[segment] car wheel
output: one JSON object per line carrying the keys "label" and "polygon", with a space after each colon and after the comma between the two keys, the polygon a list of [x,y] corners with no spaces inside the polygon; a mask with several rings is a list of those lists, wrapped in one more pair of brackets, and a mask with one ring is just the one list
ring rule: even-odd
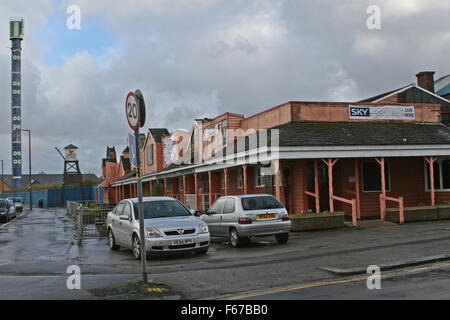
{"label": "car wheel", "polygon": [[283,244],[287,243],[287,242],[289,238],[289,233],[282,233],[284,234],[279,234],[275,235],[276,240],[279,244]]}
{"label": "car wheel", "polygon": [[110,250],[111,250],[115,251],[120,249],[120,246],[116,245],[115,240],[113,233],[111,229],[109,229],[108,236],[108,242]]}
{"label": "car wheel", "polygon": [[140,241],[138,236],[134,235],[132,239],[132,249],[134,258],[138,260],[139,258],[140,260],[141,254]]}
{"label": "car wheel", "polygon": [[230,241],[232,245],[232,246],[236,248],[241,247],[245,244],[248,243],[248,238],[240,237],[236,229],[232,228],[230,231]]}

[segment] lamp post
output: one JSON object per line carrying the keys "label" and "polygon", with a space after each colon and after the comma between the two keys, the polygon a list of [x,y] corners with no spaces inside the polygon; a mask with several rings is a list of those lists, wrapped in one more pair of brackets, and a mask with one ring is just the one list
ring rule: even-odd
{"label": "lamp post", "polygon": [[28,132],[29,138],[29,184],[30,202],[30,210],[32,210],[32,187],[31,189],[32,184],[32,180],[31,165],[31,130],[23,129],[20,130],[23,131]]}
{"label": "lamp post", "polygon": [[1,160],[2,166],[2,171],[1,173],[2,177],[1,181],[2,179],[2,197],[4,194],[4,179],[3,164],[3,160]]}

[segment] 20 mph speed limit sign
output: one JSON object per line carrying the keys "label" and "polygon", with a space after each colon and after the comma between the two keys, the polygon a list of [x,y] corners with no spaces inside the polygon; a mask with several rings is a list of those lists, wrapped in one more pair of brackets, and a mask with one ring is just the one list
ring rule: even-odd
{"label": "20 mph speed limit sign", "polygon": [[135,131],[139,128],[140,120],[140,112],[139,101],[135,93],[131,92],[127,95],[126,102],[126,115],[130,128]]}

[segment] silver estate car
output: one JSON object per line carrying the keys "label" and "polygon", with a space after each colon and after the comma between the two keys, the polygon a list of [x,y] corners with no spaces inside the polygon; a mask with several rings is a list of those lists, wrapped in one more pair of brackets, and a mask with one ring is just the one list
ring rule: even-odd
{"label": "silver estate car", "polygon": [[[191,213],[182,203],[175,199],[168,197],[144,197],[143,200],[145,232],[146,236],[145,248],[149,255],[160,253],[193,251],[199,253],[206,253],[210,245],[210,236],[208,226],[202,221]],[[118,250],[121,246],[127,248],[132,249],[134,257],[140,260],[140,246],[138,204],[137,198],[123,200],[107,215],[108,237],[108,242],[111,250]]]}
{"label": "silver estate car", "polygon": [[248,242],[250,237],[265,236],[274,235],[278,243],[287,243],[291,226],[291,222],[286,209],[276,198],[271,195],[263,194],[252,194],[250,195],[245,195],[225,196],[218,199],[205,214],[201,215],[200,219],[208,224],[211,236],[228,238],[234,247],[239,247]]}

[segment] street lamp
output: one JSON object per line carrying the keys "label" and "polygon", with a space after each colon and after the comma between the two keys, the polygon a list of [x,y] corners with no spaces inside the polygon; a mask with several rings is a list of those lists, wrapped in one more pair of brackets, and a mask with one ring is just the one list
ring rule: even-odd
{"label": "street lamp", "polygon": [[30,202],[30,210],[32,210],[32,187],[31,189],[32,184],[32,180],[31,165],[31,130],[23,129],[20,130],[23,131],[28,132],[29,138],[29,184]]}
{"label": "street lamp", "polygon": [[2,178],[1,177],[2,183],[2,197],[4,194],[4,179],[3,164],[3,160],[0,160],[2,164],[2,170],[1,174]]}

